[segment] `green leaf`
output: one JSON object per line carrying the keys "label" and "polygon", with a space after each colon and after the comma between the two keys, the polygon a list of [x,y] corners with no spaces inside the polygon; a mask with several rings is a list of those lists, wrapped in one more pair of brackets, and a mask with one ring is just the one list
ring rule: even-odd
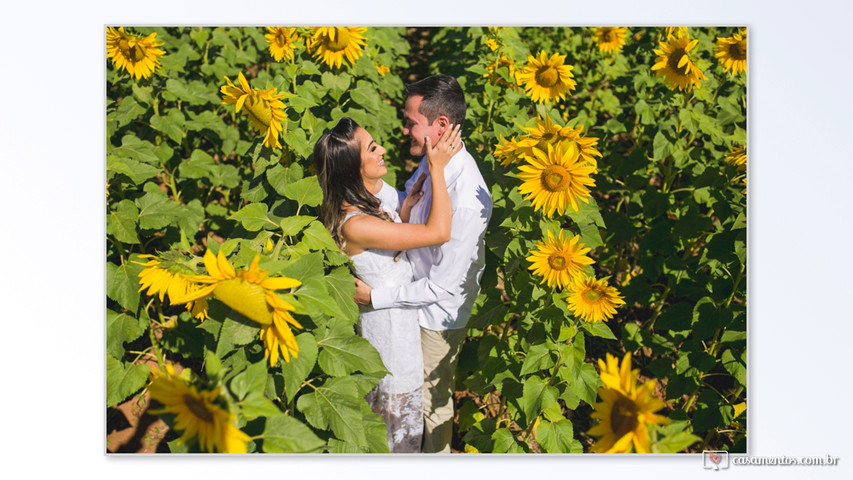
{"label": "green leaf", "polygon": [[595,400],[597,389],[602,383],[598,374],[593,366],[587,363],[583,363],[573,379],[572,388],[576,395],[582,400],[589,404],[593,404]]}
{"label": "green leaf", "polygon": [[165,195],[161,193],[148,192],[142,197],[138,198],[135,202],[139,209],[139,225],[141,229],[160,230],[171,224],[177,218],[180,213],[180,207]]}
{"label": "green leaf", "polygon": [[266,227],[275,227],[279,226],[268,217],[268,206],[263,203],[250,203],[238,211],[232,214],[229,218],[235,220],[240,221],[242,225],[246,230],[253,231],[258,231]]}
{"label": "green leaf", "polygon": [[138,185],[155,176],[162,171],[160,168],[136,161],[130,158],[121,158],[115,155],[107,155],[107,171],[111,171],[120,174],[126,175],[134,184]]}
{"label": "green leaf", "polygon": [[311,281],[320,279],[323,275],[323,255],[317,251],[298,257],[281,269],[282,275],[298,280],[303,283],[303,288],[305,284]]}
{"label": "green leaf", "polygon": [[136,228],[136,223],[139,213],[139,211],[132,201],[128,199],[123,199],[107,217],[107,234],[111,235],[117,240],[123,243],[132,244],[139,244]]}
{"label": "green leaf", "polygon": [[179,109],[170,109],[166,116],[152,115],[150,121],[151,125],[155,130],[160,131],[176,143],[180,144],[184,134],[184,127],[185,118]]}
{"label": "green leaf", "polygon": [[300,205],[313,206],[318,206],[322,201],[322,191],[320,187],[316,176],[310,176],[287,185],[285,192],[285,197],[297,201]]}
{"label": "green leaf", "polygon": [[746,387],[746,378],[747,372],[744,359],[745,357],[745,351],[739,352],[739,358],[733,354],[733,349],[726,349],[721,356],[722,365],[737,381],[740,385]]}
{"label": "green leaf", "polygon": [[283,235],[293,236],[299,233],[302,229],[313,221],[318,218],[311,216],[291,216],[283,219],[280,223]]}
{"label": "green leaf", "polygon": [[136,161],[155,165],[159,165],[161,160],[157,155],[155,149],[155,145],[148,141],[140,139],[133,134],[127,134],[122,139],[122,143],[121,147],[115,148],[109,153],[119,158],[135,160]]}
{"label": "green leaf", "polygon": [[369,373],[385,370],[384,365],[377,351],[367,340],[356,335],[353,326],[340,320],[334,320],[329,324],[333,327],[326,330],[325,335],[317,340],[317,344],[320,348],[318,362],[323,371],[330,375],[338,377],[347,375],[357,371]]}
{"label": "green leaf", "polygon": [[318,352],[317,342],[311,333],[305,332],[295,337],[299,348],[298,356],[295,358],[291,358],[289,362],[280,362],[282,373],[284,377],[286,397],[288,402],[291,402],[299,390],[302,383],[308,376],[316,364]]}
{"label": "green leaf", "polygon": [[216,355],[222,358],[237,345],[246,345],[258,338],[259,328],[256,323],[244,317],[235,311],[231,310],[223,321],[218,340],[216,351]]}
{"label": "green leaf", "polygon": [[600,337],[608,339],[615,340],[616,338],[609,327],[602,321],[600,322],[581,322],[582,328],[589,333],[594,336]]}
{"label": "green leaf", "polygon": [[686,432],[681,432],[665,438],[653,445],[653,451],[658,450],[654,453],[677,453],[682,451],[693,444],[702,440],[700,437]]}
{"label": "green leaf", "polygon": [[267,417],[263,437],[263,451],[267,453],[308,453],[317,452],[325,446],[325,442],[315,435],[311,429],[291,416],[282,415]]}
{"label": "green leaf", "polygon": [[189,104],[198,106],[210,104],[219,105],[220,98],[216,90],[209,87],[207,83],[197,80],[186,82],[180,79],[171,78],[166,81],[166,90],[172,93],[180,99],[189,103]]}
{"label": "green leaf", "polygon": [[581,443],[573,438],[573,427],[570,420],[564,419],[554,423],[550,422],[546,420],[542,420],[536,428],[535,437],[540,446],[548,453],[583,453],[583,448]]}
{"label": "green leaf", "polygon": [[382,99],[375,87],[364,81],[359,81],[356,88],[350,91],[350,98],[356,103],[363,106],[369,111],[375,111],[381,109]]}
{"label": "green leaf", "polygon": [[107,309],[106,317],[107,323],[106,341],[107,345],[107,353],[116,358],[122,358],[125,353],[124,343],[133,341],[140,337],[146,330],[147,323],[143,318],[137,319],[130,315],[124,313],[120,313]]}
{"label": "green leaf", "polygon": [[500,428],[493,433],[491,437],[494,441],[493,453],[525,453],[525,449],[524,447],[507,428]]}
{"label": "green leaf", "polygon": [[330,296],[334,299],[337,306],[341,313],[338,317],[346,319],[354,323],[357,319],[358,315],[358,307],[354,301],[355,289],[355,284],[354,279],[347,267],[340,267],[333,270],[330,274],[325,277],[326,283],[326,288]]}
{"label": "green leaf", "polygon": [[270,417],[280,415],[281,412],[270,399],[266,398],[262,392],[249,392],[245,399],[240,404],[243,415],[250,421],[260,417]]}
{"label": "green leaf", "polygon": [[266,361],[261,361],[250,365],[244,370],[235,376],[231,381],[230,386],[230,390],[237,398],[242,400],[248,393],[253,392],[262,393],[266,384],[267,378],[267,368]]}
{"label": "green leaf", "polygon": [[[193,199],[181,208],[177,210],[177,218],[178,226],[181,227],[182,231],[193,235],[199,231],[201,223],[204,221],[205,217],[204,209],[199,199]],[[185,247],[188,251],[190,249]]]}
{"label": "green leaf", "polygon": [[346,378],[333,378],[328,380],[311,393],[303,395],[297,400],[297,408],[304,414],[307,421],[314,427],[325,430],[330,428],[335,436],[343,440],[361,445],[366,444],[366,439],[360,406],[363,401],[358,395],[357,389],[353,379]]}
{"label": "green leaf", "polygon": [[228,128],[225,124],[222,119],[210,110],[203,110],[200,114],[196,114],[193,112],[188,112],[189,120],[186,121],[184,125],[187,130],[196,131],[210,130],[215,133],[221,138],[226,137],[226,132]]}
{"label": "green leaf", "polygon": [[558,392],[556,388],[548,385],[541,378],[533,376],[525,380],[523,387],[523,394],[521,403],[526,419],[528,423],[533,422],[543,409],[549,407],[558,400]]}
{"label": "green leaf", "polygon": [[107,296],[111,299],[117,302],[124,308],[135,313],[139,305],[139,282],[138,274],[142,271],[143,267],[129,262],[124,265],[119,266],[109,262],[107,264]]}
{"label": "green leaf", "polygon": [[141,115],[147,111],[147,109],[139,104],[133,97],[127,96],[124,97],[113,115],[118,122],[119,127],[126,125],[135,120]]}
{"label": "green leaf", "polygon": [[662,130],[658,130],[653,139],[653,157],[655,161],[660,161],[672,153],[672,144]]}
{"label": "green leaf", "polygon": [[212,156],[200,149],[195,149],[188,160],[182,161],[179,167],[180,176],[191,179],[196,179],[208,177],[213,177],[216,173],[217,167]]}
{"label": "green leaf", "polygon": [[145,385],[150,370],[148,366],[141,364],[135,365],[131,364],[126,367],[118,360],[110,355],[107,355],[107,367],[106,371],[107,383],[106,391],[107,395],[107,407],[115,406],[120,403],[128,397],[141,389]]}
{"label": "green leaf", "polygon": [[[288,130],[282,137],[285,144],[292,148],[298,155],[304,158],[307,158],[311,156],[312,151],[305,133],[303,129]],[[305,101],[305,100],[295,96],[291,101]],[[313,104],[312,107],[317,104]]]}
{"label": "green leaf", "polygon": [[337,250],[338,246],[334,241],[326,228],[318,221],[313,221],[303,232],[304,236],[303,241],[308,248],[315,250],[329,249],[330,250]]}
{"label": "green leaf", "polygon": [[520,374],[523,375],[535,372],[552,367],[555,364],[551,357],[549,348],[545,343],[539,344],[531,345],[524,360]]}

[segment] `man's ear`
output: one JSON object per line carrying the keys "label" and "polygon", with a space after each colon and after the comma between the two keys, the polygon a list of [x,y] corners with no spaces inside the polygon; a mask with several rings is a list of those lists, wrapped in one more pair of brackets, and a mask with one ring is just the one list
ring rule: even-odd
{"label": "man's ear", "polygon": [[445,130],[449,128],[450,123],[449,118],[441,114],[436,120],[438,128],[437,136],[441,136]]}

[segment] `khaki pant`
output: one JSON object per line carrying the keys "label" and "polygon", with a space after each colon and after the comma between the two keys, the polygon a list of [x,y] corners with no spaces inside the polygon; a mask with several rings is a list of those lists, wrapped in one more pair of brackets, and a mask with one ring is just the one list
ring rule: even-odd
{"label": "khaki pant", "polygon": [[450,453],[454,407],[452,394],[458,357],[467,329],[459,329],[438,331],[421,328],[421,336],[424,364],[424,430],[423,453]]}

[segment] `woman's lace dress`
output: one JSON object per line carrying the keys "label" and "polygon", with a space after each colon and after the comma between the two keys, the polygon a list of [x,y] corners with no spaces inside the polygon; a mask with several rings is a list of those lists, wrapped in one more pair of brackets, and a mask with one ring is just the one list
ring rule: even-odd
{"label": "woman's lace dress", "polygon": [[[359,333],[375,347],[389,372],[366,397],[372,411],[381,415],[386,423],[389,448],[393,453],[420,453],[423,428],[423,362],[417,308],[394,308],[378,310],[363,306],[359,318]],[[413,280],[412,268],[405,255],[392,251],[370,249],[350,257],[355,265],[357,275],[371,287],[403,285]],[[387,211],[398,224],[400,220],[396,212]],[[357,212],[346,215],[345,222],[353,216],[364,213]]]}

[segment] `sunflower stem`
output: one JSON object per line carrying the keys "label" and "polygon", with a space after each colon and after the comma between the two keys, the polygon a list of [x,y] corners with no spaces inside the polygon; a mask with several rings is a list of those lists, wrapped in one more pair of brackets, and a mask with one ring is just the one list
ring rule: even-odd
{"label": "sunflower stem", "polygon": [[655,322],[662,312],[663,307],[665,303],[666,298],[669,294],[671,290],[670,279],[659,301],[652,316],[643,326],[643,328],[653,329]]}
{"label": "sunflower stem", "polygon": [[[151,346],[154,350],[156,360],[162,373],[166,371],[164,358],[155,334],[154,324],[152,321],[149,325],[149,338],[151,342]],[[160,304],[157,304],[157,312],[162,324],[164,316]]]}
{"label": "sunflower stem", "polygon": [[[173,198],[177,205],[181,207],[180,195],[178,191],[177,191],[174,172],[172,170],[171,172],[167,170],[169,177],[169,187],[172,192]],[[161,166],[165,171],[165,167],[162,163]]]}

